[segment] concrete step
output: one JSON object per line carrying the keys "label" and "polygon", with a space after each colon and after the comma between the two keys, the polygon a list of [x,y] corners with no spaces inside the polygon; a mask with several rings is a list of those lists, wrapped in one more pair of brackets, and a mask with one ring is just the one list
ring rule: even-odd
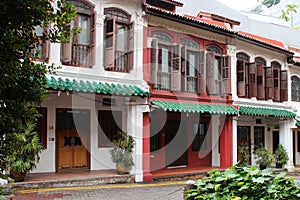
{"label": "concrete step", "polygon": [[114,184],[129,183],[133,183],[134,181],[134,175],[130,174],[127,174],[123,175],[116,175],[110,176],[96,177],[80,178],[76,178],[65,180],[45,180],[41,181],[23,182],[18,182],[10,183],[4,187],[11,189],[28,189],[47,188],[68,187],[90,186],[104,184]]}

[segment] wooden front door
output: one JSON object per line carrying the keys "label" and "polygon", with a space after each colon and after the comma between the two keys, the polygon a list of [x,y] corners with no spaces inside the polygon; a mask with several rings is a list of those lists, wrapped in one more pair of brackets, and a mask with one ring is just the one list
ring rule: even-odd
{"label": "wooden front door", "polygon": [[166,124],[166,163],[168,167],[184,166],[188,164],[188,143],[187,139],[188,134],[185,128],[184,122],[179,120],[168,120]]}
{"label": "wooden front door", "polygon": [[89,148],[89,111],[79,110],[74,111],[66,110],[58,110],[57,115],[57,129],[56,133],[57,143],[57,170],[66,169],[89,169],[89,153],[87,149]]}
{"label": "wooden front door", "polygon": [[[238,148],[239,149],[238,147],[243,144],[246,144],[248,147],[249,157],[248,164],[251,164],[251,145],[250,130],[250,126],[238,126],[237,129],[237,150]],[[238,162],[240,159],[240,155],[239,150],[237,152],[237,156]]]}

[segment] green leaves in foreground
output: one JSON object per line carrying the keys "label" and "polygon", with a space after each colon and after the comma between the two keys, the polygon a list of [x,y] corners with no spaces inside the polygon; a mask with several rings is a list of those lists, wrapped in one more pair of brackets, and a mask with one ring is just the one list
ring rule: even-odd
{"label": "green leaves in foreground", "polygon": [[291,178],[285,178],[283,173],[274,176],[272,169],[266,169],[261,171],[255,167],[241,167],[233,166],[222,172],[219,170],[215,170],[208,172],[209,176],[198,180],[194,185],[194,189],[188,190],[185,195],[186,200],[197,200],[195,199],[204,200],[277,200],[293,200],[300,199],[300,189],[294,184],[294,180]]}

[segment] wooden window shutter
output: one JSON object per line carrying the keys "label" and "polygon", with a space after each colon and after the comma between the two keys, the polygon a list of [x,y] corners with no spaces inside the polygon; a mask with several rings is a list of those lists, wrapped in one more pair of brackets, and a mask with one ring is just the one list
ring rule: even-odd
{"label": "wooden window shutter", "polygon": [[129,71],[133,70],[134,64],[134,24],[133,22],[127,27],[129,28],[128,39],[128,50],[126,58],[128,71]]}
{"label": "wooden window shutter", "polygon": [[221,91],[221,95],[223,96],[227,96],[225,95],[231,94],[231,89],[230,78],[231,58],[230,56],[224,56],[223,59],[223,63],[221,75],[222,76]]}
{"label": "wooden window shutter", "polygon": [[246,90],[245,86],[246,88],[245,71],[246,65],[245,60],[238,60],[237,63],[237,95],[240,97],[244,97],[246,94]]}
{"label": "wooden window shutter", "polygon": [[[45,40],[43,42],[42,52],[43,50],[42,55],[42,61],[47,62],[48,62],[49,57],[49,53],[50,43],[49,39]],[[44,28],[44,31],[47,36],[49,34],[50,26],[49,24],[47,28]]]}
{"label": "wooden window shutter", "polygon": [[104,68],[106,69],[110,69],[115,67],[115,36],[114,38],[115,32],[115,18],[107,18],[105,22],[105,28],[104,26],[105,32],[105,38],[104,45],[105,43],[104,56]]}
{"label": "wooden window shutter", "polygon": [[214,69],[215,53],[213,52],[207,52],[206,57],[206,65],[207,81],[207,93],[209,94],[213,94],[215,93],[214,86]]}
{"label": "wooden window shutter", "polygon": [[[62,43],[62,55],[61,60],[63,64],[68,63],[72,61],[72,36],[69,41],[70,42],[65,43]],[[71,33],[72,26],[71,22],[67,24],[67,28]]]}
{"label": "wooden window shutter", "polygon": [[93,67],[91,66],[95,65],[95,50],[96,34],[96,27],[95,12],[91,17],[91,22],[90,39],[90,44],[89,61],[89,67]]}
{"label": "wooden window shutter", "polygon": [[151,82],[154,86],[154,88],[156,88],[157,82],[157,77],[158,61],[158,55],[159,57],[158,52],[159,48],[158,47],[158,43],[157,39],[153,39],[152,41],[151,56]]}
{"label": "wooden window shutter", "polygon": [[186,72],[187,62],[188,58],[187,57],[186,47],[184,46],[182,46],[181,49],[181,91],[184,92],[187,90]]}
{"label": "wooden window shutter", "polygon": [[273,67],[273,87],[274,95],[273,97],[275,101],[280,101],[280,69],[276,67]]}
{"label": "wooden window shutter", "polygon": [[252,97],[256,97],[257,95],[257,84],[256,80],[257,82],[256,71],[256,65],[255,63],[251,63],[249,66],[248,70],[250,71],[248,71],[249,77],[248,76],[249,83],[249,87],[248,92],[249,90],[249,95],[250,99]]}
{"label": "wooden window shutter", "polygon": [[180,79],[181,73],[181,46],[177,44],[173,46],[172,66],[171,69],[171,91],[180,91],[181,89],[181,83]]}
{"label": "wooden window shutter", "polygon": [[273,74],[272,67],[267,67],[266,70],[266,91],[265,89],[266,93],[266,97],[267,101],[269,99],[273,99]]}
{"label": "wooden window shutter", "polygon": [[205,57],[205,51],[203,50],[201,51],[199,51],[199,61],[198,68],[197,73],[198,71],[198,76],[197,83],[198,81],[197,90],[198,94],[202,94],[206,92],[206,77],[205,60],[206,62]]}
{"label": "wooden window shutter", "polygon": [[260,100],[264,100],[265,98],[265,68],[264,70],[265,66],[262,64],[256,64],[257,72],[257,99]]}
{"label": "wooden window shutter", "polygon": [[280,85],[281,101],[288,101],[288,75],[286,70],[282,71],[281,70],[281,74],[280,79],[281,77]]}

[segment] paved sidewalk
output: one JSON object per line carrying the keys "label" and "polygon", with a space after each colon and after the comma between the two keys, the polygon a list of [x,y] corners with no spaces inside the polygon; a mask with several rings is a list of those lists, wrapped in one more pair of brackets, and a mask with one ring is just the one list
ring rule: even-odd
{"label": "paved sidewalk", "polygon": [[166,182],[162,183],[138,184],[103,185],[82,187],[58,188],[47,188],[31,190],[21,190],[14,195],[7,197],[7,199],[20,200],[86,200],[140,200],[179,200],[183,200],[183,194],[184,182]]}

